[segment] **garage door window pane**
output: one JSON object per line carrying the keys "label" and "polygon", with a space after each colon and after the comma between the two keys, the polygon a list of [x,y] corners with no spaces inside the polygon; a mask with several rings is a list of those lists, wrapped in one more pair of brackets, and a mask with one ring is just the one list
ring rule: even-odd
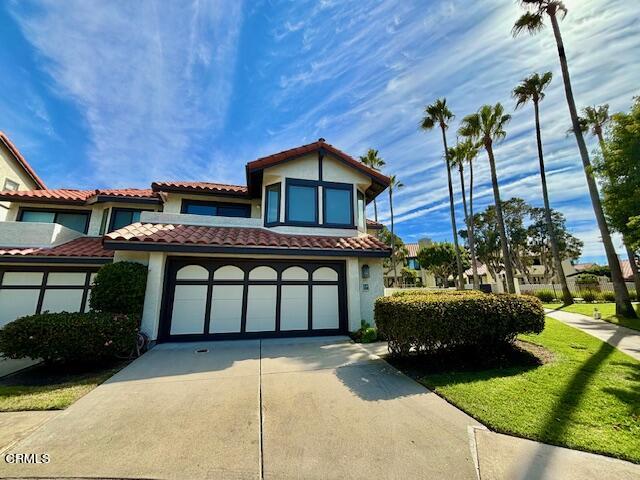
{"label": "garage door window pane", "polygon": [[3,286],[16,285],[31,285],[38,286],[42,284],[43,276],[43,272],[5,272],[3,276],[2,283]]}
{"label": "garage door window pane", "polygon": [[39,289],[26,289],[24,290],[0,290],[0,327],[16,319],[26,315],[30,315],[35,314],[40,291]]}
{"label": "garage door window pane", "polygon": [[330,188],[324,187],[324,224],[351,225],[352,221],[352,213],[353,207],[351,199],[351,190]]}
{"label": "garage door window pane", "polygon": [[253,285],[248,287],[248,295],[246,321],[246,331],[250,332],[271,331],[275,331],[276,297],[276,285]]}
{"label": "garage door window pane", "polygon": [[85,283],[87,273],[82,272],[50,272],[47,279],[47,285],[60,285],[79,286],[83,286]]}
{"label": "garage door window pane", "polygon": [[212,297],[211,314],[209,330],[210,333],[236,333],[241,331],[242,305],[244,287],[241,285],[214,285],[212,292]]}
{"label": "garage door window pane", "polygon": [[41,310],[43,312],[48,311],[52,313],[67,311],[65,312],[79,312],[81,308],[83,294],[83,290],[79,289],[47,289],[45,293]]}
{"label": "garage door window pane", "polygon": [[316,187],[296,185],[289,185],[287,194],[288,214],[288,221],[295,222],[316,223],[317,219],[317,191]]}
{"label": "garage door window pane", "polygon": [[191,285],[176,285],[172,313],[171,334],[202,334],[204,329],[204,321],[206,301],[207,286]]}
{"label": "garage door window pane", "polygon": [[312,326],[314,330],[319,329],[337,329],[339,325],[338,290],[338,286],[328,285],[317,285],[312,287],[313,295],[312,310],[313,308]]}
{"label": "garage door window pane", "polygon": [[281,319],[280,328],[282,331],[293,330],[306,330],[308,327],[308,296],[309,288],[305,285],[283,285],[281,291]]}

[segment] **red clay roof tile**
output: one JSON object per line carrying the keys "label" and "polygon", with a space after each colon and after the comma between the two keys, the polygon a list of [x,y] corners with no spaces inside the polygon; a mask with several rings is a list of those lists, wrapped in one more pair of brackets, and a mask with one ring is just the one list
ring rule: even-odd
{"label": "red clay roof tile", "polygon": [[103,248],[101,237],[80,237],[64,244],[48,248],[24,247],[0,247],[0,262],[2,257],[11,256],[48,257],[80,257],[103,258],[109,258],[113,257],[114,252]]}
{"label": "red clay roof tile", "polygon": [[153,182],[152,187],[153,191],[176,191],[187,192],[210,193],[214,194],[217,193],[229,195],[245,195],[249,192],[246,186],[225,184],[206,182],[174,181],[167,181],[163,182]]}
{"label": "red clay roof tile", "polygon": [[130,243],[150,243],[176,245],[193,245],[241,247],[259,247],[291,249],[306,249],[350,251],[366,251],[389,252],[389,247],[375,237],[369,235],[357,237],[342,237],[282,234],[259,228],[217,227],[164,224],[148,224],[136,223],[105,235],[105,244],[125,242]]}
{"label": "red clay roof tile", "polygon": [[44,189],[42,190],[14,191],[0,191],[0,200],[18,200],[35,202],[54,203],[70,203],[83,205],[91,198],[98,195],[110,197],[141,198],[158,198],[158,194],[149,189],[101,189],[87,190],[65,189]]}

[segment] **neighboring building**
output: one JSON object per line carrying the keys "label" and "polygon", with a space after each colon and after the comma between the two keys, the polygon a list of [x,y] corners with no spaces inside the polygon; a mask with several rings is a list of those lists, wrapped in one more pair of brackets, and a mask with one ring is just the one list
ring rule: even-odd
{"label": "neighboring building", "polygon": [[365,206],[388,187],[390,180],[322,140],[247,163],[246,170],[247,185],[227,185],[203,182],[154,182],[150,189],[101,190],[37,190],[0,192],[0,200],[10,202],[6,220],[0,224],[0,316],[0,326],[23,315],[46,311],[87,311],[93,276],[101,265],[114,261],[135,261],[149,266],[142,329],[154,341],[340,334],[359,329],[362,320],[372,322],[374,300],[383,294],[383,260],[391,250],[371,233],[378,226],[365,220]]}
{"label": "neighboring building", "polygon": [[[0,190],[18,191],[42,189],[46,188],[44,182],[40,179],[32,168],[4,132],[0,131]],[[9,206],[8,202],[0,202],[0,221],[3,221],[6,217]]]}
{"label": "neighboring building", "polygon": [[[417,243],[409,243],[405,244],[407,251],[406,264],[398,268],[399,272],[398,273],[400,279],[401,275],[401,271],[403,267],[405,267],[416,272],[416,273],[421,285],[425,287],[435,287],[436,285],[435,277],[429,272],[421,267],[418,260],[418,253],[420,249],[430,244],[431,240],[427,238],[419,240]],[[392,276],[392,271],[387,275]]]}

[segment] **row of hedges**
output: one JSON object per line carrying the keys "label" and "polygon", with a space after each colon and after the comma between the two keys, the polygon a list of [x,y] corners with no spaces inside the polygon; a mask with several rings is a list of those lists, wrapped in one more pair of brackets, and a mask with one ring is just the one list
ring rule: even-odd
{"label": "row of hedges", "polygon": [[503,345],[514,341],[517,335],[523,333],[540,333],[544,327],[544,310],[539,300],[531,297],[508,295],[485,294],[478,292],[451,292],[443,293],[419,292],[407,292],[377,299],[375,306],[375,319],[378,332],[388,340],[390,353],[405,356],[412,351],[419,353],[431,353],[436,351],[464,347],[472,347],[487,351],[496,349]]}
{"label": "row of hedges", "polygon": [[119,262],[106,265],[101,268],[95,278],[91,293],[90,304],[92,311],[85,313],[66,312],[54,313],[45,312],[40,314],[23,317],[11,322],[0,330],[0,354],[12,359],[27,358],[41,359],[47,363],[65,363],[98,362],[130,355],[135,351],[146,286],[147,268],[143,265],[131,262]]}
{"label": "row of hedges", "polygon": [[[603,302],[615,302],[615,295],[613,291],[597,292],[590,290],[578,291],[574,296],[574,298],[583,300],[588,303],[596,301]],[[561,292],[555,292],[549,289],[545,289],[534,292],[528,294],[536,297],[544,303],[549,303],[562,299]],[[636,300],[636,292],[632,290],[628,292],[632,300]]]}

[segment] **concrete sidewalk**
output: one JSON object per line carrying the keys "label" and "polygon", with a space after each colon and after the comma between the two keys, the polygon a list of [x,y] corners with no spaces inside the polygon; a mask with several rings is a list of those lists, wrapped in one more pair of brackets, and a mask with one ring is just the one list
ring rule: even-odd
{"label": "concrete sidewalk", "polygon": [[640,332],[621,326],[610,323],[603,320],[596,320],[590,317],[584,315],[558,310],[545,309],[546,315],[558,320],[568,325],[579,329],[601,340],[606,342],[634,358],[640,361]]}

